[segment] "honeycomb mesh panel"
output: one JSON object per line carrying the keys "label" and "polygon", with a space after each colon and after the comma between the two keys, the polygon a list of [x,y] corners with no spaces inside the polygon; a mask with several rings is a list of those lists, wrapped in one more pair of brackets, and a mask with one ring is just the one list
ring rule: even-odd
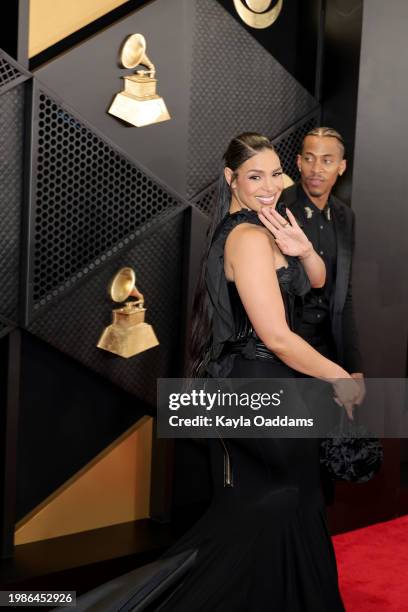
{"label": "honeycomb mesh panel", "polygon": [[179,200],[106,142],[87,125],[65,109],[47,94],[40,91],[37,95],[38,128],[34,144],[33,190],[34,198],[32,205],[33,214],[32,259],[30,275],[33,310],[38,309],[128,244],[135,236],[144,232],[167,213],[181,204]]}
{"label": "honeycomb mesh panel", "polygon": [[215,200],[217,190],[217,186],[218,178],[209,188],[200,194],[195,198],[191,202],[200,210],[205,214],[212,216],[214,208]]}
{"label": "honeycomb mesh panel", "polygon": [[[181,375],[177,369],[180,353],[182,271],[184,213],[179,213],[140,242],[131,246],[100,269],[88,276],[87,281],[72,288],[64,297],[57,300],[40,313],[29,326],[29,330],[53,346],[84,364],[151,405],[156,405],[156,378]],[[114,305],[107,296],[107,288],[113,276],[123,266],[130,266],[135,269],[137,287],[145,295],[146,321],[152,325],[161,344],[127,360],[95,347],[105,326],[111,323],[111,312]]]}
{"label": "honeycomb mesh panel", "polygon": [[[292,128],[286,131],[280,136],[272,141],[278,153],[284,172],[290,176],[295,182],[298,175],[298,171],[296,163],[296,156],[300,149],[301,143],[306,133],[318,124],[319,118],[319,112],[310,115],[303,121],[298,123]],[[216,203],[216,196],[218,177],[215,182],[197,196],[191,200],[191,203],[201,210],[205,214],[212,218],[214,211],[214,207]]]}
{"label": "honeycomb mesh panel", "polygon": [[219,160],[232,137],[243,131],[255,131],[267,134],[274,138],[318,106],[317,102],[279,62],[247,32],[243,26],[214,0],[195,0],[194,37],[190,101],[187,192],[189,200],[200,192],[214,180],[218,172]]}
{"label": "honeycomb mesh panel", "polygon": [[4,55],[4,54],[0,49],[0,93],[2,87],[21,76],[22,76],[22,72],[8,61]]}
{"label": "honeycomb mesh panel", "polygon": [[280,158],[281,163],[285,173],[289,175],[294,181],[298,179],[298,170],[296,162],[296,157],[300,149],[303,138],[307,132],[318,125],[319,119],[319,114],[315,113],[304,121],[274,140],[273,143]]}
{"label": "honeycomb mesh panel", "polygon": [[0,318],[0,338],[2,338],[9,334],[12,330],[16,327],[14,323],[8,320],[1,317]]}
{"label": "honeycomb mesh panel", "polygon": [[18,311],[20,240],[21,209],[23,193],[23,154],[24,132],[24,84],[19,84],[0,95],[0,277],[1,281],[0,304],[0,314],[17,321]]}

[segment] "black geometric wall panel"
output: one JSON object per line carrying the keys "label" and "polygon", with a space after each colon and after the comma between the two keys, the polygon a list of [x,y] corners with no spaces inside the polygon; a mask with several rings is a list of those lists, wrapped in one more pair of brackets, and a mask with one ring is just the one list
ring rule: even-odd
{"label": "black geometric wall panel", "polygon": [[41,307],[117,253],[170,212],[181,205],[180,200],[128,159],[79,117],[42,89],[36,88],[34,100],[35,130],[33,141],[31,224],[31,248],[29,268],[30,310],[36,310]]}
{"label": "black geometric wall panel", "polygon": [[5,318],[0,316],[0,338],[1,338],[7,335],[16,327],[15,323]]}
{"label": "black geometric wall panel", "polygon": [[0,94],[20,83],[30,77],[30,73],[16,63],[17,62],[1,49],[0,50]]}
{"label": "black geometric wall panel", "polygon": [[23,332],[21,336],[21,401],[19,411],[17,489],[16,512],[17,522],[76,473],[146,413],[146,406],[116,386],[31,334]]}
{"label": "black geometric wall panel", "polygon": [[[301,145],[303,138],[308,131],[320,123],[320,114],[318,108],[303,120],[297,123],[272,141],[278,153],[284,172],[290,176],[295,182],[298,176],[298,171],[296,163],[296,157]],[[211,217],[213,214],[217,189],[217,180],[190,201],[190,202],[202,211],[202,212]]]}
{"label": "black geometric wall panel", "polygon": [[194,38],[190,98],[188,157],[188,179],[187,194],[190,199],[203,190],[215,180],[219,171],[221,156],[232,137],[243,131],[258,131],[274,138],[318,106],[317,102],[298,82],[293,76],[289,73],[228,13],[214,0],[195,0]]}
{"label": "black geometric wall panel", "polygon": [[16,321],[18,317],[18,299],[20,276],[19,268],[20,256],[21,215],[23,191],[23,165],[24,127],[24,107],[25,85],[21,83],[0,93],[0,280],[1,284],[0,299],[0,314]]}
{"label": "black geometric wall panel", "polygon": [[20,74],[18,70],[2,56],[0,54],[0,87],[5,85],[11,81],[15,80]]}
{"label": "black geometric wall panel", "polygon": [[[183,247],[184,213],[179,213],[161,223],[148,235],[109,261],[100,269],[89,275],[84,283],[80,283],[64,296],[39,313],[29,327],[31,332],[133,394],[151,406],[156,404],[156,378],[179,375],[181,334]],[[147,309],[146,321],[152,324],[160,342],[158,346],[127,360],[97,348],[96,344],[105,326],[111,323],[111,311],[114,305],[107,296],[107,288],[113,276],[119,268],[126,265],[134,267],[137,277],[137,286],[144,295]]]}
{"label": "black geometric wall panel", "polygon": [[[282,8],[277,21],[269,27],[264,29],[253,28],[245,24],[239,16],[232,0],[214,0],[235,18],[237,22],[271,54],[287,70],[314,96],[316,92],[316,72],[319,59],[317,50],[319,33],[319,23],[323,9],[321,0],[283,0]],[[271,7],[275,6],[279,0],[268,0]],[[251,0],[237,0],[243,4],[249,4]],[[347,0],[339,0],[338,4],[346,4]],[[333,0],[328,3],[333,6]]]}
{"label": "black geometric wall panel", "polygon": [[306,133],[320,123],[320,112],[317,110],[303,120],[297,123],[292,127],[277,138],[272,141],[280,158],[281,163],[285,173],[291,177],[295,182],[298,177],[298,168],[296,162],[296,157],[300,150],[301,144]]}
{"label": "black geometric wall panel", "polygon": [[217,188],[218,180],[217,180],[206,189],[191,200],[191,203],[204,213],[210,217],[212,217],[214,210],[215,200],[217,192]]}
{"label": "black geometric wall panel", "polygon": [[[195,0],[151,0],[123,19],[100,31],[37,69],[35,73],[36,79],[53,92],[78,114],[118,147],[130,159],[141,165],[185,199],[188,117],[192,43],[192,11]],[[145,36],[147,44],[147,54],[156,67],[158,80],[157,91],[164,98],[172,120],[139,128],[128,126],[107,112],[115,94],[123,88],[123,76],[132,74],[131,70],[121,69],[118,64],[118,55],[125,39],[133,32],[140,32]]]}

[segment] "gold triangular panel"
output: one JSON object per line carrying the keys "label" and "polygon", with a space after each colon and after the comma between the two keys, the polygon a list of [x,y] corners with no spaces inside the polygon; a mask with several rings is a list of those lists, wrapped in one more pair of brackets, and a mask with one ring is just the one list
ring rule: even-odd
{"label": "gold triangular panel", "polygon": [[152,441],[152,418],[144,417],[116,440],[16,525],[15,540],[16,545],[57,537],[149,517],[150,482]]}

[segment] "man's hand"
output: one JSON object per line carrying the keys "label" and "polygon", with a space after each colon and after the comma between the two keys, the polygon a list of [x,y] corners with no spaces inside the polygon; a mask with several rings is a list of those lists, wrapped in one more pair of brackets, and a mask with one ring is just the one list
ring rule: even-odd
{"label": "man's hand", "polygon": [[358,381],[354,380],[353,376],[351,375],[347,378],[335,379],[331,381],[334,392],[334,401],[345,409],[349,419],[353,421],[353,410],[360,393],[360,389]]}
{"label": "man's hand", "polygon": [[365,397],[366,393],[366,388],[363,373],[352,373],[351,376],[357,383],[359,387],[359,394],[358,398],[355,403],[359,406],[363,401]]}

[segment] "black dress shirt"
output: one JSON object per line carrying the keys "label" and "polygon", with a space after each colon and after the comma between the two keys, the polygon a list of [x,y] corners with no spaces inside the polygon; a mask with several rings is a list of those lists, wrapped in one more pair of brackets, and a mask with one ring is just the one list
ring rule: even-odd
{"label": "black dress shirt", "polygon": [[324,209],[320,210],[308,197],[299,184],[298,189],[298,195],[304,210],[303,230],[312,243],[315,250],[322,258],[326,267],[326,281],[324,287],[312,289],[305,297],[298,332],[315,346],[327,344],[328,349],[323,351],[329,356],[333,356],[333,345],[330,327],[330,302],[336,279],[337,251],[337,244],[330,199]]}
{"label": "black dress shirt", "polygon": [[[326,224],[319,211],[307,197],[299,182],[283,191],[281,201],[283,205],[293,213],[318,252],[323,251],[323,258],[327,267],[327,282],[323,292],[315,290],[308,299],[307,308],[303,316],[303,305],[296,307],[297,319],[303,326],[307,326],[309,330],[300,330],[296,326],[296,331],[322,353],[327,355],[327,341],[331,340],[335,349],[332,359],[340,364],[349,372],[363,372],[361,355],[358,345],[358,336],[354,315],[352,293],[352,262],[354,247],[354,227],[355,223],[353,211],[334,195],[330,195],[329,204],[325,212],[328,218]],[[310,341],[310,333],[322,336],[323,346]],[[316,323],[323,317],[317,317],[318,313],[323,316],[324,325]],[[334,238],[332,242],[328,237],[330,232]],[[312,322],[307,324],[304,320],[304,316]],[[322,303],[317,302],[320,296]]]}

